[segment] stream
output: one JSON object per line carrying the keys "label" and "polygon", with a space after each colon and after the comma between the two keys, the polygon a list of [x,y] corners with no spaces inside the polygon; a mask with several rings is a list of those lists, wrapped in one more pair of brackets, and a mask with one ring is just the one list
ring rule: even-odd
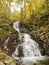
{"label": "stream", "polygon": [[[28,65],[33,65],[32,63],[35,63],[37,60],[42,60],[43,58],[40,52],[39,46],[38,43],[35,40],[31,39],[31,36],[28,34],[27,33],[22,33],[20,32],[20,26],[19,25],[21,24],[19,22],[16,22],[13,24],[13,26],[16,31],[18,31],[19,34],[19,40],[21,41],[18,44],[16,47],[15,51],[12,53],[12,57],[15,58],[16,60],[19,60],[20,63],[20,65],[26,65],[28,63]],[[33,62],[31,63],[31,62]]]}

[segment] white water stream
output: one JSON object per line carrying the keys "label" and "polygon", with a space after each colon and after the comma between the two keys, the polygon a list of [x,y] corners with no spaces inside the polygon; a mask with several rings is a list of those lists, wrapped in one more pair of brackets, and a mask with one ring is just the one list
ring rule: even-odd
{"label": "white water stream", "polygon": [[[19,35],[19,37],[21,44],[17,44],[19,45],[15,48],[17,49],[12,53],[12,56],[16,59],[17,59],[23,63],[25,65],[26,62],[31,62],[29,61],[36,62],[37,60],[41,60],[43,58],[40,52],[40,48],[39,50],[38,42],[37,44],[32,38],[31,40],[31,36],[29,34],[23,33],[20,32],[19,25],[20,23],[19,22],[15,22],[13,26],[16,31],[18,31]],[[18,57],[19,53],[18,52],[18,48],[20,51],[19,47],[21,46],[23,50],[23,55],[25,56]],[[20,60],[20,58],[21,58],[21,59]],[[22,65],[22,64],[21,63],[21,65]]]}

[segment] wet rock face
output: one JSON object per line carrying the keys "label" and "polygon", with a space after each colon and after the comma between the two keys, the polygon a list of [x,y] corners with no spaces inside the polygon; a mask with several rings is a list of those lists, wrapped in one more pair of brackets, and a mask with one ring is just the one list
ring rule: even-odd
{"label": "wet rock face", "polygon": [[18,52],[18,57],[24,57],[23,50],[24,49],[20,46],[19,45]]}
{"label": "wet rock face", "polygon": [[6,51],[10,54],[11,54],[15,51],[17,44],[18,46],[18,41],[19,35],[18,37],[18,32],[15,32],[12,34],[11,35],[8,42],[7,47],[8,51]]}
{"label": "wet rock face", "polygon": [[19,36],[18,37],[18,32],[15,32],[11,34],[9,39],[8,43],[15,41],[13,40],[18,40]]}
{"label": "wet rock face", "polygon": [[3,45],[6,40],[8,37],[9,36],[4,36],[0,38],[0,48],[4,49],[3,48]]}
{"label": "wet rock face", "polygon": [[43,45],[43,46],[45,50],[45,54],[49,56],[49,35],[46,33],[44,33],[40,35],[40,39],[44,42]]}
{"label": "wet rock face", "polygon": [[[0,48],[2,48],[2,50],[6,53],[11,54],[15,49],[18,44],[18,40],[19,36],[18,37],[18,32],[15,32],[11,34],[11,35],[6,37],[6,36],[2,38],[1,37],[0,44]],[[8,38],[9,37],[9,39],[7,43],[7,49],[6,47],[4,50],[4,47],[6,44],[5,42]]]}
{"label": "wet rock face", "polygon": [[37,29],[35,32],[35,30],[31,32],[30,33],[30,34],[34,40],[35,39],[39,44],[39,47],[41,50],[42,55],[46,55],[49,56],[49,38],[45,35],[40,35],[39,31]]}

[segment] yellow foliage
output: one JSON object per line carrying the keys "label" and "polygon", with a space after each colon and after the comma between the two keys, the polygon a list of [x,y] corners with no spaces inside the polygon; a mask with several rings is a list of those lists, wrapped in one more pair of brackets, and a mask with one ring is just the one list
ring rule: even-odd
{"label": "yellow foliage", "polygon": [[32,13],[38,14],[36,13],[45,14],[43,13],[47,12],[46,0],[26,0],[26,3],[25,3],[21,13],[23,13],[23,16],[27,18],[25,19],[28,19]]}

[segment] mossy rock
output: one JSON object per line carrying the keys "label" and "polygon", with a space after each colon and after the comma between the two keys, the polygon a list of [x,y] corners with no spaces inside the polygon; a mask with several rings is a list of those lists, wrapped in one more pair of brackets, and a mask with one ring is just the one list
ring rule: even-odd
{"label": "mossy rock", "polygon": [[49,65],[49,59],[47,59],[45,60],[37,61],[36,65]]}
{"label": "mossy rock", "polygon": [[19,65],[19,62],[17,61],[13,58],[9,56],[4,53],[0,53],[0,65]]}

